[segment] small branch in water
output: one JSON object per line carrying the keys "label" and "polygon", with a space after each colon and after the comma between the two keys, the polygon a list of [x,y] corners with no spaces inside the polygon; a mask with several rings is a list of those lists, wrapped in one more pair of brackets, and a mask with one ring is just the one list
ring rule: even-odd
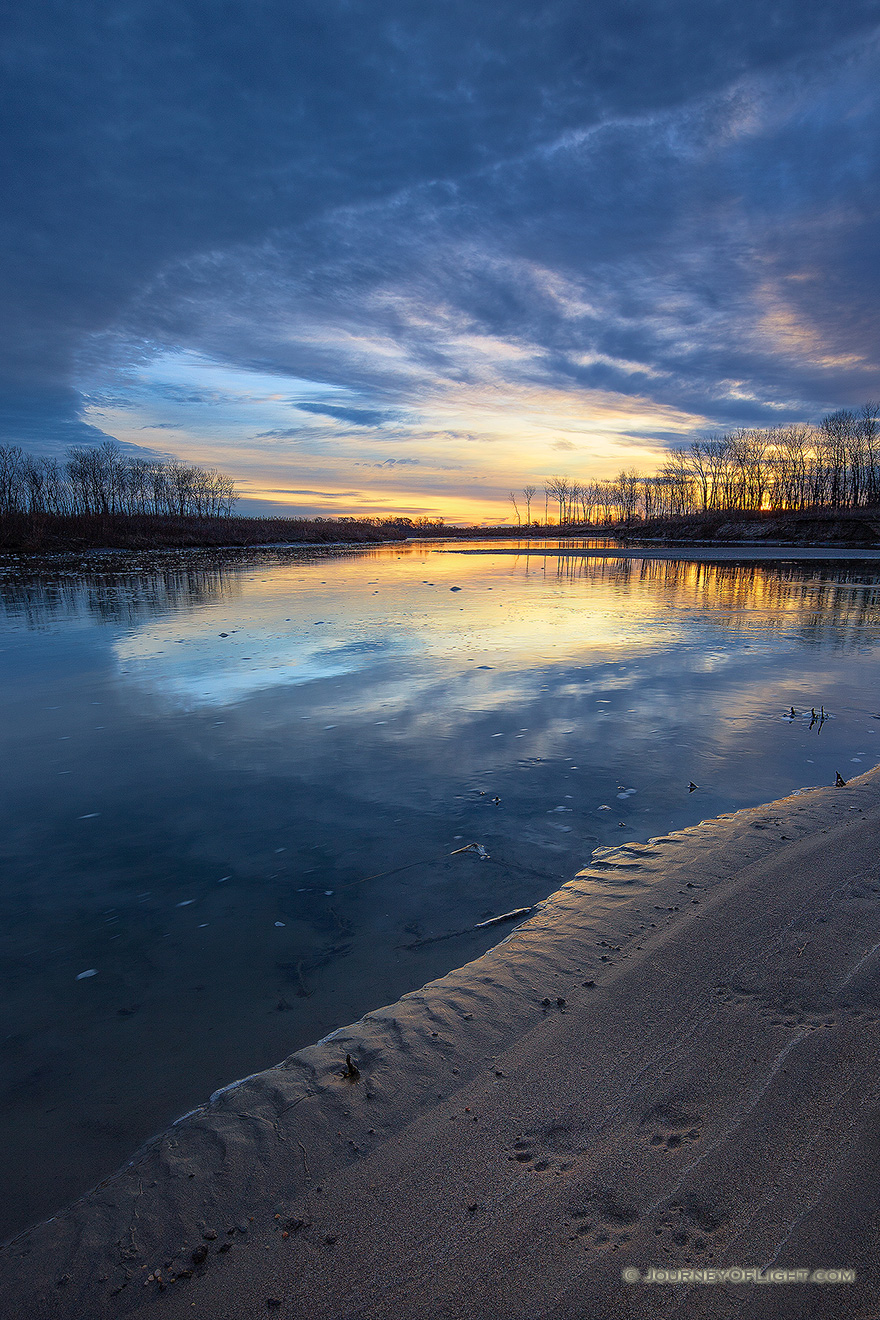
{"label": "small branch in water", "polygon": [[471,934],[476,930],[515,919],[530,914],[535,907],[523,907],[489,919],[470,927],[440,935],[417,940],[405,945],[397,946],[408,950],[418,949],[434,943]]}
{"label": "small branch in water", "polygon": [[418,939],[410,943],[397,946],[397,947],[409,950],[418,949],[437,942],[440,942],[472,933],[473,927],[463,929],[432,937]]}
{"label": "small branch in water", "polygon": [[299,1146],[302,1153],[302,1157],[305,1175],[308,1180],[311,1180],[311,1175],[307,1161],[305,1148],[302,1142],[298,1141],[297,1143]]}
{"label": "small branch in water", "polygon": [[338,885],[338,890],[346,890],[359,884],[397,874],[417,866],[430,865],[435,863],[440,858],[431,858],[411,862],[384,872],[374,874],[366,877],[362,877],[357,880]]}
{"label": "small branch in water", "polygon": [[489,860],[489,855],[483,845],[478,843],[473,842],[451,852],[448,856],[453,856],[470,851],[476,851],[482,860]]}

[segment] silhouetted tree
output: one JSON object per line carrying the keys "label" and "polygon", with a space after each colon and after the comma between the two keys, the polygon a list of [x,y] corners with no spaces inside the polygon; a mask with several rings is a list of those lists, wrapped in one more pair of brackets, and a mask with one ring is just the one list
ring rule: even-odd
{"label": "silhouetted tree", "polygon": [[531,518],[530,509],[531,501],[536,492],[536,487],[533,485],[526,485],[522,491],[523,496],[526,503],[527,513],[527,523],[531,523]]}

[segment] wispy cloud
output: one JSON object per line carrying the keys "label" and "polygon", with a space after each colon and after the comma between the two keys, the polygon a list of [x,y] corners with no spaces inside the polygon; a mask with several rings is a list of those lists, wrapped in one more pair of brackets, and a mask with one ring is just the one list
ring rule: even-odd
{"label": "wispy cloud", "polygon": [[381,411],[361,408],[340,406],[328,403],[324,404],[301,402],[296,405],[300,410],[352,424],[359,427],[377,427],[390,415]]}

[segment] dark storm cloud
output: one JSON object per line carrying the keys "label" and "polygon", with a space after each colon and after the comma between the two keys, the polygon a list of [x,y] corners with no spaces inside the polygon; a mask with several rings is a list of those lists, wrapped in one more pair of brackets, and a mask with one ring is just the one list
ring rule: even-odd
{"label": "dark storm cloud", "polygon": [[30,451],[65,451],[69,446],[100,443],[108,437],[97,427],[79,420],[80,397],[73,390],[48,379],[43,382],[12,382],[0,399],[0,443],[11,442],[23,445]]}
{"label": "dark storm cloud", "polygon": [[[4,437],[62,444],[101,434],[77,420],[76,372],[98,342],[127,344],[143,360],[153,348],[195,347],[238,365],[376,391],[376,408],[319,411],[360,426],[427,380],[479,382],[481,368],[449,345],[466,334],[506,335],[530,345],[530,364],[509,372],[537,383],[641,392],[678,406],[736,412],[718,381],[751,381],[741,407],[761,413],[765,400],[794,399],[802,407],[863,386],[857,359],[876,330],[876,56],[868,35],[880,16],[875,2],[681,0],[677,3],[536,3],[392,0],[251,0],[100,0],[85,9],[62,0],[5,9],[2,219],[5,254],[0,286],[0,422]],[[775,289],[785,291],[790,336],[799,317],[826,328],[838,359],[817,382],[810,369],[776,363],[753,320]],[[406,358],[407,368],[381,367],[355,341],[380,333]],[[786,117],[778,106],[814,75],[817,105]],[[730,130],[731,121],[747,120],[751,84],[772,107],[757,129]],[[538,270],[557,274],[581,310],[547,287]],[[173,401],[214,405],[221,396],[182,391]]]}

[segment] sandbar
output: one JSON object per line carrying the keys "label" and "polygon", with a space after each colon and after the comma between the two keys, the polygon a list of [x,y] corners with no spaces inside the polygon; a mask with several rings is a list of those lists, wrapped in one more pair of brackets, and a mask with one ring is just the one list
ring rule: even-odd
{"label": "sandbar", "polygon": [[[227,1087],[140,1151],[130,1164],[59,1214],[5,1245],[0,1263],[4,1315],[63,1320],[301,1317],[331,1320],[579,1320],[585,1317],[868,1317],[880,1314],[880,1068],[880,767],[840,788],[811,789],[653,840],[596,852],[587,866],[486,955],[258,1074]],[[802,1270],[803,1281],[646,1281],[651,1270]],[[845,1271],[838,1281],[818,1282],[821,1271]]]}

